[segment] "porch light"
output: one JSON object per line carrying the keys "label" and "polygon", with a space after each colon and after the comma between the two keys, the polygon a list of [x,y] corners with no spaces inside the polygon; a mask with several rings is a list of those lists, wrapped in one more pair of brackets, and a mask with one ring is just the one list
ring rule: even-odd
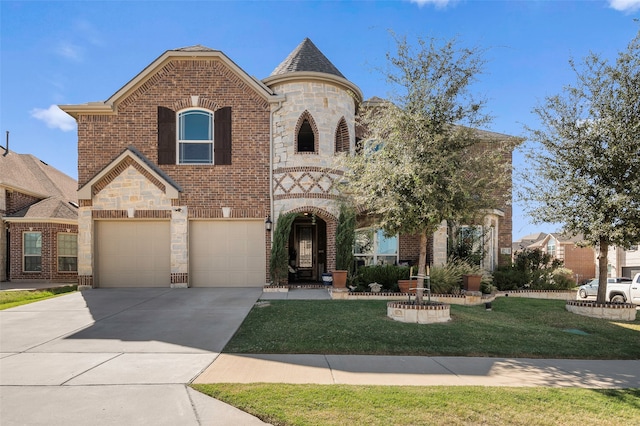
{"label": "porch light", "polygon": [[270,216],[268,216],[265,221],[265,228],[267,231],[271,231],[272,227],[272,222]]}

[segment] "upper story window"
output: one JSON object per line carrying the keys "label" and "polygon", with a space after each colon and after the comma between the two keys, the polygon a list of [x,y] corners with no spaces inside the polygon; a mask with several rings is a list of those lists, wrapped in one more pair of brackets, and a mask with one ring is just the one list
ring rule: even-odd
{"label": "upper story window", "polygon": [[350,140],[348,127],[346,122],[344,118],[341,118],[336,129],[335,136],[335,153],[344,152],[350,152]]}
{"label": "upper story window", "polygon": [[314,120],[308,111],[305,111],[299,118],[296,128],[296,153],[317,153],[317,148],[318,132]]}
{"label": "upper story window", "polygon": [[23,272],[41,272],[42,268],[42,232],[23,232]]}
{"label": "upper story window", "polygon": [[179,164],[213,164],[213,159],[214,145],[213,132],[214,122],[212,113],[205,110],[193,109],[178,113],[178,160]]}
{"label": "upper story window", "polygon": [[555,257],[556,255],[556,243],[555,239],[551,238],[550,238],[547,244],[547,252],[550,256]]}
{"label": "upper story window", "polygon": [[192,165],[230,165],[232,156],[232,114],[231,107],[225,107],[218,109],[214,112],[200,108],[193,108],[182,110],[178,114],[169,108],[159,106],[158,111],[158,164],[173,165],[177,164]]}

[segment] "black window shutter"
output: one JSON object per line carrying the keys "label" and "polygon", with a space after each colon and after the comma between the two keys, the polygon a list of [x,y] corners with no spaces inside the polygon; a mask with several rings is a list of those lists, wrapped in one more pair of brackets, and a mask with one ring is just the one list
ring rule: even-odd
{"label": "black window shutter", "polygon": [[232,132],[231,107],[224,107],[215,111],[214,122],[214,140],[215,153],[214,164],[231,165],[231,160]]}
{"label": "black window shutter", "polygon": [[166,107],[158,106],[158,164],[176,164],[176,115],[174,111]]}

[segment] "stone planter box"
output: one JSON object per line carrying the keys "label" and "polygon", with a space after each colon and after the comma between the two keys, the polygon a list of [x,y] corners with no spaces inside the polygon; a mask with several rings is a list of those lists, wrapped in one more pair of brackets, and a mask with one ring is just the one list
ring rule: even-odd
{"label": "stone planter box", "polygon": [[450,305],[441,303],[433,302],[430,304],[423,304],[417,305],[412,302],[402,302],[394,301],[387,303],[387,316],[396,321],[407,323],[429,324],[446,322],[450,320]]}
{"label": "stone planter box", "polygon": [[621,321],[635,321],[637,311],[635,304],[603,303],[599,303],[591,301],[576,301],[570,300],[566,302],[566,309],[570,312],[580,315],[603,319]]}

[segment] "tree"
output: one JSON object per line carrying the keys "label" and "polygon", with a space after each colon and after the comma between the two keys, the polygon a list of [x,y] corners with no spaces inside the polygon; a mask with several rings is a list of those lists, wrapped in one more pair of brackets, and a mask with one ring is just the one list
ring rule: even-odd
{"label": "tree", "polygon": [[459,47],[456,40],[418,39],[416,49],[403,37],[394,36],[397,46],[397,52],[387,54],[389,69],[383,72],[392,89],[390,100],[369,103],[362,106],[358,122],[363,130],[365,142],[358,155],[345,158],[347,190],[361,209],[376,217],[378,223],[387,234],[403,233],[420,235],[420,257],[418,267],[417,302],[422,304],[428,239],[444,220],[472,221],[478,217],[484,209],[501,205],[498,200],[504,191],[495,190],[510,184],[510,154],[515,138],[496,142],[472,128],[488,124],[491,118],[482,111],[486,102],[469,94],[470,86],[482,71],[485,63],[480,49]]}
{"label": "tree", "polygon": [[530,147],[527,155],[534,169],[533,174],[526,174],[522,177],[525,183],[522,199],[527,202],[528,209],[537,222],[564,223],[565,230],[573,234],[583,234],[586,241],[598,248],[599,286],[597,301],[602,304],[606,301],[607,253],[611,244],[625,247],[640,241],[640,31],[624,51],[619,52],[613,64],[593,52],[580,62],[568,61],[577,78],[573,84],[565,86],[560,94],[548,97],[533,110],[540,120],[540,129],[528,129],[536,145]]}
{"label": "tree", "polygon": [[345,202],[341,202],[336,230],[336,270],[346,270],[350,276],[354,273],[354,258],[353,251],[355,240],[355,228],[356,222],[355,211]]}
{"label": "tree", "polygon": [[276,225],[273,235],[273,241],[271,249],[270,262],[270,274],[273,284],[278,285],[287,278],[289,269],[289,255],[287,249],[291,227],[296,218],[296,213],[291,212],[286,214],[281,214],[278,219]]}

